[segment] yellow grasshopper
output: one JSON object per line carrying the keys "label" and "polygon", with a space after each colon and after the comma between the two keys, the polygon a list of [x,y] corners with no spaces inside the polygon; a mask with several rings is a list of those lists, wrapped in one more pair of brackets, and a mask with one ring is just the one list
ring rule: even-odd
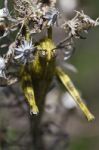
{"label": "yellow grasshopper", "polygon": [[[52,80],[54,76],[57,76],[73,98],[77,104],[83,112],[89,121],[93,120],[94,118],[94,117],[90,112],[87,107],[81,99],[81,98],[78,92],[72,82],[68,75],[64,73],[64,72],[61,68],[56,66],[56,58],[57,50],[55,45],[53,41],[52,40],[51,36],[49,36],[44,39],[37,44],[37,48],[33,62],[30,63],[24,67],[22,67],[20,75],[21,79],[22,87],[27,100],[31,108],[31,112],[34,114],[38,114],[40,107],[43,107],[44,103],[44,98],[47,92]],[[39,105],[39,110],[38,108]]]}

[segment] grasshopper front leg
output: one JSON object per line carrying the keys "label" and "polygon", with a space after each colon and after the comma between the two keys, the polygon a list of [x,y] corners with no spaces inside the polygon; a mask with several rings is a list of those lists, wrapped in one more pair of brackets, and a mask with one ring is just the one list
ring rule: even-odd
{"label": "grasshopper front leg", "polygon": [[57,68],[56,71],[56,73],[58,77],[61,81],[62,83],[66,88],[77,104],[78,106],[79,104],[79,106],[87,118],[89,122],[90,121],[91,121],[95,118],[88,109],[87,107],[81,99],[81,98],[78,92],[73,84],[71,80],[68,76],[68,75],[65,74],[61,68]]}
{"label": "grasshopper front leg", "polygon": [[21,74],[21,83],[24,94],[28,102],[31,109],[30,113],[34,114],[38,114],[39,112],[38,108],[36,104],[35,98],[34,91],[32,83],[31,77],[28,72],[24,71],[26,70],[24,69]]}

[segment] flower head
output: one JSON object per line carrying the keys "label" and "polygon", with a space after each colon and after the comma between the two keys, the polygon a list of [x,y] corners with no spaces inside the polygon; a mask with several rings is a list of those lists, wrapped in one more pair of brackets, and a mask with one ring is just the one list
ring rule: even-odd
{"label": "flower head", "polygon": [[50,26],[54,24],[57,20],[58,11],[54,9],[55,10],[51,10],[46,13],[45,13],[44,17],[48,22],[48,26]]}
{"label": "flower head", "polygon": [[98,22],[99,18],[96,20],[91,19],[89,16],[85,15],[83,11],[79,12],[80,11],[74,11],[76,12],[76,16],[72,19],[68,21],[64,22],[66,23],[62,25],[64,29],[67,29],[68,31],[68,27],[70,31],[69,31],[72,37],[73,36],[77,38],[82,37],[79,35],[83,32],[86,32],[87,31],[91,28],[99,25],[99,20]]}
{"label": "flower head", "polygon": [[30,42],[25,40],[24,40],[22,44],[20,44],[22,45],[17,48],[15,48],[15,55],[14,59],[17,60],[18,60],[18,62],[20,62],[24,64],[25,64],[29,61],[30,61],[31,56],[35,49],[35,48],[32,44],[32,39]]}
{"label": "flower head", "polygon": [[7,9],[6,8],[2,8],[1,10],[0,8],[0,21],[5,20],[3,19],[7,17],[9,13]]}

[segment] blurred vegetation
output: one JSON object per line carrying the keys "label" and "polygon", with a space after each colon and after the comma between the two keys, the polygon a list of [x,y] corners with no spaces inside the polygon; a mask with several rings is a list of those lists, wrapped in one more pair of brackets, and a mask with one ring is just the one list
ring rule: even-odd
{"label": "blurred vegetation", "polygon": [[[87,38],[85,41],[81,41],[77,43],[76,53],[74,54],[75,56],[71,58],[70,62],[75,65],[78,70],[78,74],[77,75],[73,75],[72,77],[75,81],[75,82],[81,91],[88,104],[94,113],[96,117],[96,121],[89,125],[88,125],[87,129],[91,128],[90,130],[91,134],[95,134],[94,135],[90,135],[87,131],[80,139],[79,135],[76,139],[74,136],[74,139],[71,145],[71,149],[69,150],[97,150],[99,149],[99,127],[98,129],[99,123],[99,82],[99,28],[98,28],[93,31],[90,32],[90,34],[88,34]],[[85,6],[85,11],[88,11],[86,12],[94,17],[92,18],[99,16],[99,0],[87,0],[87,9]],[[97,133],[98,135],[96,135]]]}
{"label": "blurred vegetation", "polygon": [[74,140],[70,147],[71,147],[71,150],[86,150],[97,149],[98,150],[97,144],[99,139],[97,137],[95,138],[91,138],[87,137],[89,138],[82,138]]}

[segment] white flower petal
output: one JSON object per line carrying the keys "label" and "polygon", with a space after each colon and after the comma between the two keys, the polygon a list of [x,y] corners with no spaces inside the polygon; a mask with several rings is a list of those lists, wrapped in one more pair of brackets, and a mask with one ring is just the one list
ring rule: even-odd
{"label": "white flower petal", "polygon": [[25,39],[24,42],[25,47],[28,43]]}
{"label": "white flower petal", "polygon": [[25,45],[23,43],[21,46],[22,49],[25,49]]}
{"label": "white flower petal", "polygon": [[0,58],[0,70],[6,69],[5,68],[5,61],[1,56]]}
{"label": "white flower petal", "polygon": [[23,52],[24,51],[20,46],[19,48],[15,48],[16,52],[17,51]]}
{"label": "white flower petal", "polygon": [[30,42],[30,47],[32,47],[32,39]]}
{"label": "white flower petal", "polygon": [[22,54],[15,56],[14,59],[18,59],[22,57],[23,56],[23,52]]}

